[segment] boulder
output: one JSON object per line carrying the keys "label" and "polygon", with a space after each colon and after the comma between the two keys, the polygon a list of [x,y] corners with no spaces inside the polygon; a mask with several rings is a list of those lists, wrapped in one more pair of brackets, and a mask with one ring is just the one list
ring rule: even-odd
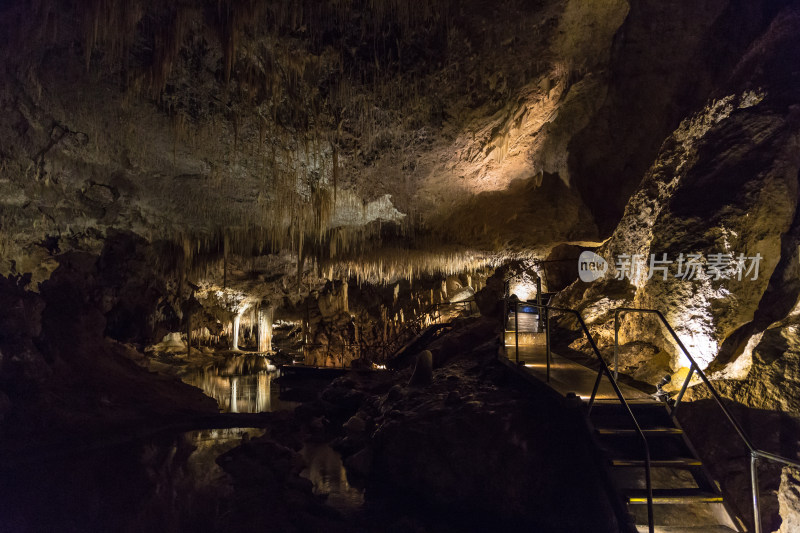
{"label": "boulder", "polygon": [[417,362],[409,382],[409,386],[423,387],[431,384],[433,377],[433,354],[428,350],[423,350],[417,357]]}
{"label": "boulder", "polygon": [[364,420],[356,416],[352,416],[342,427],[349,433],[356,434],[362,434],[366,429],[366,424]]}

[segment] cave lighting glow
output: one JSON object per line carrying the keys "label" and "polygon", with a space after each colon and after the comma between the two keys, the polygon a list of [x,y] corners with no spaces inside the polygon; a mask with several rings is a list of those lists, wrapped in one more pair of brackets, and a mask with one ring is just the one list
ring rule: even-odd
{"label": "cave lighting glow", "polygon": [[[676,332],[681,341],[698,364],[701,370],[705,370],[708,366],[716,357],[719,351],[719,346],[716,340],[711,337],[704,332],[693,329],[691,323],[687,322],[682,326],[683,332]],[[689,368],[692,364],[680,348],[676,346],[677,354],[677,365],[681,368]]]}
{"label": "cave lighting glow", "polygon": [[509,294],[517,296],[521,301],[526,301],[534,299],[537,295],[536,282],[524,279],[512,279],[509,283]]}

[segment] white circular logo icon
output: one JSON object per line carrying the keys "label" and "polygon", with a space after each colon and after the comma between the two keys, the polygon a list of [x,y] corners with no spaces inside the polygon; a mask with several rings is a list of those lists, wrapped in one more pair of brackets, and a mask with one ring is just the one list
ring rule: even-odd
{"label": "white circular logo icon", "polygon": [[580,254],[578,261],[578,268],[579,278],[585,282],[591,282],[603,277],[608,269],[608,264],[604,258],[591,251],[585,251]]}

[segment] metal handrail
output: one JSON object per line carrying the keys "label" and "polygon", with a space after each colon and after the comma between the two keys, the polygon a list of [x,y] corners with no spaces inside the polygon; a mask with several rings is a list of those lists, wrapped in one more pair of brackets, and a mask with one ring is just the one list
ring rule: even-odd
{"label": "metal handrail", "polygon": [[[397,332],[391,340],[382,344],[387,351],[391,349],[399,349],[403,341],[403,334],[412,331],[415,335],[420,333],[426,326],[423,325],[423,319],[427,318],[431,315],[431,325],[437,324],[443,316],[438,309],[445,307],[463,307],[463,311],[472,310],[473,304],[476,304],[474,297],[454,302],[445,302],[433,303],[429,305],[421,312],[410,320],[405,321],[403,328]],[[383,354],[384,359],[394,352]]]}
{"label": "metal handrail", "polygon": [[618,333],[620,325],[619,318],[622,313],[654,314],[658,317],[676,342],[690,363],[689,371],[670,413],[672,417],[676,417],[678,407],[688,387],[688,386],[695,371],[706,386],[725,416],[748,449],[751,459],[750,463],[751,481],[755,533],[761,533],[762,531],[757,468],[758,459],[762,458],[794,467],[800,468],[800,462],[756,448],[741,426],[723,402],[721,397],[661,312],[654,309],[645,309],[621,307],[615,309],[615,321],[614,328],[615,332],[614,359],[615,373],[617,372],[618,358]]}
{"label": "metal handrail", "polygon": [[[368,343],[360,342],[338,342],[316,343],[304,342],[302,347],[304,355],[308,348],[325,348],[327,357],[331,355],[331,346],[337,346],[342,349],[351,347],[355,347],[360,357],[363,353],[382,349],[381,358],[384,360],[396,350],[402,342],[403,334],[410,331],[416,334],[423,328],[423,318],[427,318],[432,315],[431,325],[437,323],[443,316],[438,309],[445,307],[461,307],[465,310],[470,310],[476,302],[474,298],[468,298],[457,302],[442,302],[430,304],[418,315],[404,322],[404,326],[389,341]],[[344,368],[344,352],[339,358]]]}
{"label": "metal handrail", "polygon": [[[653,504],[653,492],[651,476],[651,455],[648,441],[631,408],[618,385],[607,364],[602,356],[581,315],[577,310],[552,306],[533,302],[516,302],[515,304],[515,316],[518,317],[518,307],[520,303],[538,307],[540,311],[544,308],[546,319],[546,329],[547,335],[546,339],[548,352],[548,375],[549,373],[549,363],[550,341],[549,331],[550,327],[549,320],[551,311],[566,313],[574,315],[578,322],[601,366],[588,406],[588,412],[590,416],[603,373],[607,376],[612,387],[617,397],[627,412],[642,443],[645,457],[645,476],[647,496],[648,529],[650,533],[654,533]],[[515,330],[517,334],[517,363],[518,361],[518,321],[515,317]],[[507,315],[507,301],[504,314]]]}

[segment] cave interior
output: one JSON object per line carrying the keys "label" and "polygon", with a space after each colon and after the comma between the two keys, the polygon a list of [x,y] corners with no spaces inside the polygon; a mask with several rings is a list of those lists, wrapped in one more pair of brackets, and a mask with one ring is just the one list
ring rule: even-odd
{"label": "cave interior", "polygon": [[800,0],[182,0],[9,0],[0,9],[0,532],[208,531],[357,532],[800,532]]}

